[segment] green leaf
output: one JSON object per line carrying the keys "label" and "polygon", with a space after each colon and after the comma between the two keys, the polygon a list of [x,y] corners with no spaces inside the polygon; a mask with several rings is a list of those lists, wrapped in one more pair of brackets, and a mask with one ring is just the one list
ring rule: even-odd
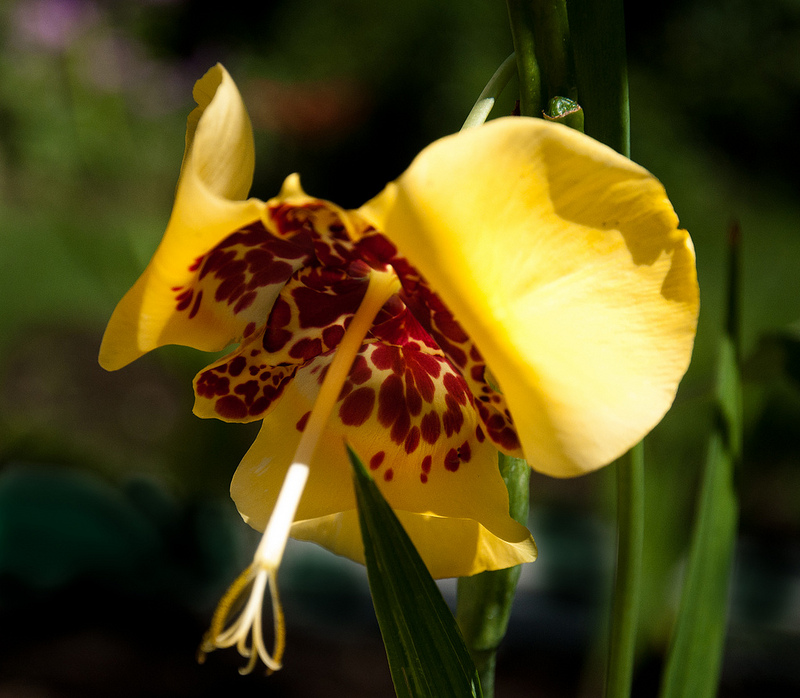
{"label": "green leaf", "polygon": [[642,584],[642,564],[644,533],[644,443],[640,442],[616,463],[617,487],[617,554],[609,640],[609,651],[605,694],[606,698],[623,698],[629,696],[632,684],[636,644],[636,635]]}
{"label": "green leaf", "polygon": [[738,229],[731,230],[728,316],[719,354],[716,391],[716,418],[709,445],[679,612],[661,690],[661,698],[712,698],[717,692],[726,632],[730,576],[733,562],[738,520],[738,502],[735,487],[735,470],[741,454],[742,428],[739,339],[739,260]]}
{"label": "green leaf", "polygon": [[348,447],[352,467],[369,583],[377,618],[385,646],[396,693],[399,698],[443,698],[482,697],[478,676],[452,614],[419,555],[391,508],[386,502],[356,454]]}

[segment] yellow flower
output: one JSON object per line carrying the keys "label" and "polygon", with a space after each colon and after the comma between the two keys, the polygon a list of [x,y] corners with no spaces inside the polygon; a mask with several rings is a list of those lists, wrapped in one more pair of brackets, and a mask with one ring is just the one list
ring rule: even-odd
{"label": "yellow flower", "polygon": [[[277,197],[266,202],[247,198],[254,170],[253,131],[231,76],[218,64],[197,83],[173,212],[163,239],[149,266],[112,315],[101,349],[101,365],[116,370],[155,347],[175,343],[215,352],[236,341],[240,346],[195,378],[196,414],[231,421],[263,420],[261,431],[233,477],[232,495],[244,519],[266,534],[253,563],[231,595],[255,584],[252,598],[272,587],[287,535],[312,540],[342,555],[364,561],[351,477],[343,442],[347,440],[368,466],[435,577],[463,576],[533,560],[537,551],[528,531],[509,517],[507,493],[497,470],[496,450],[526,458],[533,468],[558,477],[578,475],[607,464],[641,439],[668,410],[691,356],[699,304],[693,250],[660,184],[643,169],[604,146],[566,127],[531,118],[507,117],[435,142],[419,155],[404,174],[361,208],[351,212],[305,194],[293,174]],[[271,669],[280,666],[281,627],[274,658],[264,649],[256,608],[230,625],[224,601],[203,649],[236,644],[252,666],[258,653]],[[274,595],[276,624],[281,614]]]}

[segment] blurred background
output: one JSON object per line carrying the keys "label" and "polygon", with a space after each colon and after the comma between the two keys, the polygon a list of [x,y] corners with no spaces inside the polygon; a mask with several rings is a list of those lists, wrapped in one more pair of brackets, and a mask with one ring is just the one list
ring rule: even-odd
{"label": "blurred background", "polygon": [[[285,669],[271,677],[238,677],[236,652],[216,652],[200,667],[193,656],[219,595],[250,557],[255,541],[228,498],[227,483],[258,428],[198,420],[192,414],[191,378],[210,358],[188,349],[168,348],[110,375],[96,365],[100,337],[114,306],[145,266],[164,230],[180,165],[192,85],[215,61],[223,62],[238,83],[253,119],[258,152],[254,196],[272,197],[287,174],[299,171],[307,192],[353,208],[376,193],[430,141],[459,129],[476,96],[512,47],[502,0],[410,0],[392,4],[362,0],[228,1],[192,0],[3,0],[0,11],[0,698],[255,695],[294,696],[393,696],[363,569],[309,545],[291,544],[280,577],[289,630]],[[739,480],[741,523],[721,696],[798,695],[800,674],[800,188],[800,1],[676,0],[628,8],[633,158],[660,177],[696,245],[703,306],[694,360],[672,412],[647,441],[646,575],[635,695],[655,695],[677,601],[688,533],[711,421],[711,388],[722,315],[727,229],[738,222],[743,234],[743,334],[745,361],[745,457]],[[578,480],[558,481],[533,474],[531,526],[541,558],[525,570],[506,645],[499,657],[498,696],[598,696],[614,549],[614,483],[611,468]],[[512,111],[513,83],[493,115]]]}

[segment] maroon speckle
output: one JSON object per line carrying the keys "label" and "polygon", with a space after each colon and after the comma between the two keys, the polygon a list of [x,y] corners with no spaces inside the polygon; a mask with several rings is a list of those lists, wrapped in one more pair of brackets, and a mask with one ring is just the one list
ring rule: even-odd
{"label": "maroon speckle", "polygon": [[461,405],[467,405],[467,389],[463,379],[451,373],[449,373],[444,376],[443,381],[446,391]]}
{"label": "maroon speckle", "polygon": [[247,414],[248,410],[243,400],[234,396],[228,395],[217,400],[215,406],[215,410],[221,417],[232,420],[239,419],[243,419]]}
{"label": "maroon speckle", "polygon": [[[355,288],[346,288],[344,283],[340,284],[345,288],[337,288],[337,294],[321,293],[313,289],[301,286],[293,289],[292,294],[299,311],[298,321],[301,328],[323,328],[332,325],[344,314],[354,313],[359,306],[366,290],[366,283],[360,282],[355,282]],[[307,283],[312,283],[314,279],[310,276],[305,279]]]}
{"label": "maroon speckle", "polygon": [[449,437],[461,430],[464,420],[463,413],[453,398],[447,395],[445,399],[447,409],[442,416],[443,425],[446,436]]}
{"label": "maroon speckle", "polygon": [[380,344],[372,353],[371,359],[374,365],[380,370],[387,370],[392,369],[395,357],[394,349],[388,345]]}
{"label": "maroon speckle", "polygon": [[[254,273],[249,285],[251,289],[285,282],[292,275],[293,269],[291,265],[286,262],[278,260],[268,264],[265,268],[260,269]],[[255,265],[250,267],[255,270]]]}
{"label": "maroon speckle", "polygon": [[439,416],[435,411],[431,411],[422,418],[420,425],[422,439],[430,444],[434,444],[438,439],[441,432],[441,425]]}
{"label": "maroon speckle", "polygon": [[242,296],[235,305],[233,310],[234,314],[239,313],[251,306],[257,297],[257,294],[253,291],[249,291]]}
{"label": "maroon speckle", "polygon": [[255,380],[251,380],[239,385],[234,388],[235,393],[244,397],[246,404],[250,405],[253,401],[258,393],[260,388],[259,382]]}
{"label": "maroon speckle", "polygon": [[428,480],[428,475],[425,473],[421,473],[420,476],[420,480],[422,484],[426,484]]}
{"label": "maroon speckle", "polygon": [[403,387],[400,378],[396,375],[392,374],[386,378],[381,386],[378,397],[379,406],[378,415],[378,420],[384,427],[388,427],[395,422],[404,408],[403,395]]}
{"label": "maroon speckle", "polygon": [[426,455],[423,459],[421,466],[422,470],[426,473],[430,472],[432,464],[432,455]]}
{"label": "maroon speckle", "polygon": [[196,391],[199,396],[209,399],[218,396],[226,395],[230,389],[230,385],[229,378],[217,375],[213,370],[207,370],[199,375],[196,385]]}
{"label": "maroon speckle", "polygon": [[306,426],[311,413],[312,412],[308,411],[300,418],[296,424],[296,428],[299,432],[303,432]]}
{"label": "maroon speckle", "polygon": [[245,357],[241,356],[237,356],[229,362],[228,368],[228,372],[232,377],[236,377],[240,375],[244,369],[247,363]]}
{"label": "maroon speckle", "polygon": [[460,466],[460,462],[458,454],[456,448],[451,448],[446,455],[444,459],[444,466],[448,471],[452,472],[456,472]]}
{"label": "maroon speckle", "polygon": [[293,358],[307,361],[317,356],[322,353],[322,343],[320,338],[302,338],[295,343],[289,350],[289,355]]}
{"label": "maroon speckle", "polygon": [[245,328],[243,335],[245,338],[253,334],[254,330],[255,332],[256,324],[253,322],[249,322]]}
{"label": "maroon speckle", "polygon": [[198,291],[191,309],[188,318],[192,319],[198,314],[203,295],[202,289]]}
{"label": "maroon speckle", "polygon": [[390,433],[390,438],[398,445],[404,442],[408,434],[411,427],[410,416],[403,403],[401,405],[402,409],[394,423]]}
{"label": "maroon speckle", "polygon": [[175,297],[177,302],[176,308],[178,311],[182,311],[188,308],[192,302],[194,291],[190,288]]}
{"label": "maroon speckle", "polygon": [[364,356],[360,354],[356,356],[350,372],[349,377],[355,384],[359,385],[369,380],[372,376],[372,370]]}
{"label": "maroon speckle", "polygon": [[262,345],[267,352],[278,352],[289,342],[293,335],[293,333],[287,330],[268,327],[263,334]]}
{"label": "maroon speckle", "polygon": [[244,290],[244,285],[245,277],[243,273],[238,275],[226,278],[217,288],[215,292],[215,301],[220,302],[228,300],[233,300],[240,295]]}
{"label": "maroon speckle", "polygon": [[458,449],[458,453],[459,457],[462,462],[468,462],[471,458],[471,448],[469,442],[465,441]]}
{"label": "maroon speckle", "polygon": [[358,251],[366,258],[385,263],[389,262],[397,253],[396,247],[386,238],[382,235],[378,234],[374,234],[363,237],[357,244]]}
{"label": "maroon speckle", "polygon": [[409,454],[413,453],[419,445],[420,441],[420,430],[417,426],[413,426],[407,435],[404,444],[405,453]]}
{"label": "maroon speckle", "polygon": [[393,470],[392,468],[388,468],[384,473],[384,480],[388,482],[392,480],[394,475]]}
{"label": "maroon speckle", "polygon": [[345,425],[352,426],[361,426],[369,417],[373,410],[375,402],[375,392],[373,388],[367,387],[361,387],[350,393],[344,400],[339,410],[339,415],[341,420]]}
{"label": "maroon speckle", "polygon": [[385,457],[385,451],[379,451],[370,458],[369,466],[372,471],[378,469],[383,462]]}
{"label": "maroon speckle", "polygon": [[463,343],[467,341],[468,337],[459,323],[455,320],[450,312],[445,310],[434,313],[434,324],[439,331],[453,341],[457,343]]}
{"label": "maroon speckle", "polygon": [[423,402],[419,391],[414,387],[413,382],[409,380],[411,372],[407,370],[406,375],[406,392],[405,390],[407,408],[412,415],[419,415],[422,410]]}
{"label": "maroon speckle", "polygon": [[479,443],[482,443],[485,439],[485,435],[483,431],[480,426],[476,426],[476,438]]}
{"label": "maroon speckle", "polygon": [[269,315],[268,326],[274,328],[284,327],[288,325],[291,320],[292,310],[290,305],[283,298],[278,297],[275,302]]}
{"label": "maroon speckle", "polygon": [[327,327],[323,330],[322,337],[324,343],[328,349],[332,349],[338,345],[344,335],[345,331],[343,327],[339,325],[331,325],[333,326]]}

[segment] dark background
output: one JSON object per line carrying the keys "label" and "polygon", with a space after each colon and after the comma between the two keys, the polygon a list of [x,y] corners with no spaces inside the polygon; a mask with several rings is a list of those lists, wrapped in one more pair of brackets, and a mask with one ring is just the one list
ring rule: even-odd
{"label": "dark background", "polygon": [[[95,363],[102,330],[115,304],[144,267],[164,230],[181,159],[192,85],[214,62],[223,61],[241,88],[255,127],[258,152],[254,196],[271,197],[289,172],[300,171],[306,191],[348,207],[360,205],[398,175],[426,143],[458,129],[481,88],[511,49],[505,6],[500,0],[408,0],[397,4],[366,0],[196,1],[8,0],[0,6],[0,698],[253,695],[296,696],[391,696],[391,686],[362,568],[305,544],[291,544],[280,578],[289,626],[285,669],[272,677],[238,677],[236,653],[215,653],[200,667],[193,656],[218,596],[249,558],[255,540],[227,498],[227,482],[258,427],[220,424],[192,417],[191,377],[210,360],[190,349],[164,349],[115,374],[104,373]],[[647,441],[646,584],[635,695],[654,696],[676,606],[699,473],[710,427],[711,383],[722,316],[726,231],[734,220],[742,227],[746,444],[739,481],[742,521],[721,696],[795,695],[800,685],[800,422],[800,173],[800,4],[795,0],[682,0],[658,4],[629,3],[627,23],[630,62],[633,158],[660,177],[696,246],[703,307],[694,360],[671,414]],[[507,642],[499,658],[498,697],[598,695],[603,653],[602,633],[613,563],[613,473],[610,468],[579,480],[559,481],[533,475],[531,525],[541,557],[525,571]],[[513,108],[513,83],[494,114]]]}

